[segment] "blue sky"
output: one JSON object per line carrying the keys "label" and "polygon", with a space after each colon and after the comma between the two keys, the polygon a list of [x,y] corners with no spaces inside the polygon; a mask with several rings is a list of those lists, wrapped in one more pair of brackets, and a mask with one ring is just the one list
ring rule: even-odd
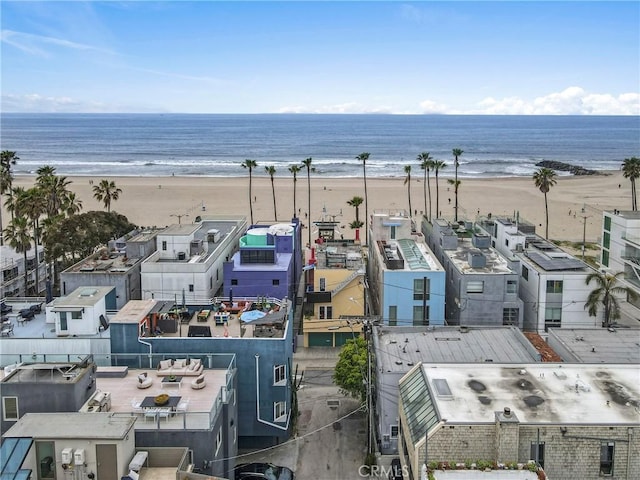
{"label": "blue sky", "polygon": [[584,114],[640,114],[640,2],[285,2],[143,1],[77,2],[14,2],[0,1],[2,36],[2,112],[141,112],[242,113],[287,112],[316,113]]}

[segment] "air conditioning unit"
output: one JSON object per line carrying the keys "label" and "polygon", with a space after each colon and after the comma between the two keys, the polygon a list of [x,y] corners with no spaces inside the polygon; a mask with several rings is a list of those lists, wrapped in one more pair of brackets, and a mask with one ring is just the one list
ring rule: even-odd
{"label": "air conditioning unit", "polygon": [[73,455],[74,463],[76,465],[83,465],[85,462],[85,450],[83,449],[76,449]]}
{"label": "air conditioning unit", "polygon": [[61,453],[61,463],[64,464],[68,464],[66,465],[73,463],[73,448],[64,448]]}

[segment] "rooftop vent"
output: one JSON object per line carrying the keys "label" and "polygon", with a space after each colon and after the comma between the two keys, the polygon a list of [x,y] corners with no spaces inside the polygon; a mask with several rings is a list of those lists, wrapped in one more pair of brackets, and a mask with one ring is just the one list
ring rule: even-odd
{"label": "rooftop vent", "polygon": [[508,407],[504,407],[503,412],[503,413],[505,417],[510,417],[511,415],[511,409]]}
{"label": "rooftop vent", "polygon": [[481,251],[477,250],[471,250],[468,254],[468,262],[471,268],[482,268],[486,267],[486,257]]}

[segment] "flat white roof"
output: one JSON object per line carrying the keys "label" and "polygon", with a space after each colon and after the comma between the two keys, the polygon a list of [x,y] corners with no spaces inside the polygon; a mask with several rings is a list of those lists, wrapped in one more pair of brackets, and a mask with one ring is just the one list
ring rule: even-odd
{"label": "flat white roof", "polygon": [[[522,424],[631,424],[640,425],[640,366],[627,364],[605,365],[542,363],[538,364],[491,364],[421,365],[428,381],[430,394],[441,418],[446,419],[448,423],[494,423],[495,413],[509,407]],[[448,384],[448,389],[442,388],[443,380]]]}

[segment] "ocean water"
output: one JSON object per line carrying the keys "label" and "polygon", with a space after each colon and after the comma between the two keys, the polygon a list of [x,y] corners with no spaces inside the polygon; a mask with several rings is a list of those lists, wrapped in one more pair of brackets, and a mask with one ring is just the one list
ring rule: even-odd
{"label": "ocean water", "polygon": [[360,177],[363,165],[354,158],[362,152],[370,152],[367,168],[367,177],[404,177],[404,165],[413,165],[412,175],[422,175],[416,156],[425,151],[448,164],[441,176],[453,175],[453,147],[465,151],[460,160],[459,176],[466,177],[528,176],[536,170],[535,163],[542,160],[556,160],[598,170],[618,170],[625,157],[640,156],[640,116],[451,116],[429,115],[310,115],[284,114],[237,115],[143,114],[4,114],[0,117],[1,149],[16,151],[20,159],[14,170],[17,175],[32,173],[42,165],[53,165],[61,175],[184,176],[244,176],[248,173],[239,165],[247,158],[258,161],[255,175],[266,175],[264,166],[274,165],[277,176],[289,176],[288,167],[310,156],[317,175],[336,177]]}

